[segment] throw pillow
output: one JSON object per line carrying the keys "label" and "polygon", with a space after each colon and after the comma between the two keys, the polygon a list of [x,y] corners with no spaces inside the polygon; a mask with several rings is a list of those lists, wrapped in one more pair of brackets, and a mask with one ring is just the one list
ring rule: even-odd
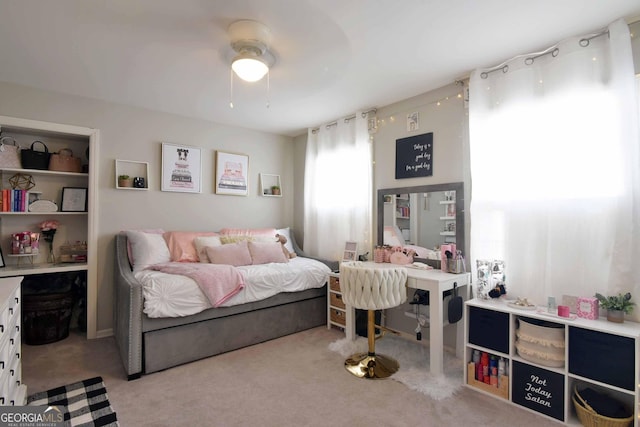
{"label": "throw pillow", "polygon": [[225,264],[235,266],[252,265],[252,260],[247,241],[242,241],[235,243],[225,244],[218,246],[210,247],[206,247],[206,252],[211,263],[216,264]]}
{"label": "throw pillow", "polygon": [[280,243],[278,242],[248,242],[248,245],[252,260],[253,265],[272,263],[285,263],[289,261],[285,256]]}
{"label": "throw pillow", "polygon": [[164,233],[164,236],[171,255],[171,260],[175,262],[197,262],[199,261],[194,242],[194,238],[201,236],[214,236],[218,234],[214,232],[192,232],[173,231]]}
{"label": "throw pillow", "polygon": [[133,271],[135,272],[143,270],[152,265],[164,262],[169,262],[171,259],[170,253],[162,234],[148,233],[137,231],[126,231],[127,238],[131,248]]}
{"label": "throw pillow", "polygon": [[219,236],[199,236],[194,239],[194,244],[196,248],[196,252],[200,262],[203,263],[209,263],[210,261],[206,252],[206,247],[213,247],[223,245]]}
{"label": "throw pillow", "polygon": [[275,241],[275,235],[277,234],[275,228],[248,229],[230,228],[225,228],[220,231],[220,236],[241,236],[250,237],[250,241],[264,241],[271,242]]}

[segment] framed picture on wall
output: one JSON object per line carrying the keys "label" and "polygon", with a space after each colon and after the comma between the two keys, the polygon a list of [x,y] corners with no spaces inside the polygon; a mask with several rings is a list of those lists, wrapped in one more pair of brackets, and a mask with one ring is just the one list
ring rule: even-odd
{"label": "framed picture on wall", "polygon": [[162,168],[161,191],[167,191],[180,192],[201,193],[201,150],[195,147],[171,144],[169,143],[162,143]]}
{"label": "framed picture on wall", "polygon": [[216,169],[215,190],[216,194],[246,196],[248,193],[249,158],[247,155],[217,151],[215,161]]}

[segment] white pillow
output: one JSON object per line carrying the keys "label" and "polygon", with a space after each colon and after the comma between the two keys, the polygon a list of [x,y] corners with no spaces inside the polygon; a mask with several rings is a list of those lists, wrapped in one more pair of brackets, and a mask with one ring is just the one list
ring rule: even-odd
{"label": "white pillow", "polygon": [[169,262],[171,258],[169,250],[165,240],[162,234],[151,233],[147,233],[139,231],[125,231],[130,244],[131,250],[133,270],[135,272],[143,270],[152,265],[165,262]]}
{"label": "white pillow", "polygon": [[196,252],[200,263],[209,263],[210,261],[206,251],[206,247],[212,247],[221,246],[222,244],[219,236],[199,236],[194,239],[194,244],[196,248]]}
{"label": "white pillow", "polygon": [[291,242],[290,232],[290,228],[286,226],[286,228],[276,230],[277,234],[285,236],[287,240],[287,244],[286,242],[285,247],[290,253],[295,253],[293,246]]}

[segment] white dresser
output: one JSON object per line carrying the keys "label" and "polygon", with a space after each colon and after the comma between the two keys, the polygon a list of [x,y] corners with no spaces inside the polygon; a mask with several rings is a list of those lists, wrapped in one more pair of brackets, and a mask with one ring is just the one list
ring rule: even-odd
{"label": "white dresser", "polygon": [[27,388],[22,382],[21,361],[21,284],[23,277],[0,278],[0,405],[26,405],[26,398]]}

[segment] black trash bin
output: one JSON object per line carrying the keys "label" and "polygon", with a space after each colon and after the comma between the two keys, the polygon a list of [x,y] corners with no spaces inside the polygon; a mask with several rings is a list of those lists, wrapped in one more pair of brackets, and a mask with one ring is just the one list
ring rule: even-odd
{"label": "black trash bin", "polygon": [[22,336],[25,343],[29,345],[38,345],[52,343],[66,338],[69,334],[69,330],[75,299],[75,295],[71,285],[64,277],[58,277],[51,275],[41,275],[45,277],[35,276],[29,276],[22,282]]}
{"label": "black trash bin", "polygon": [[63,293],[39,294],[23,295],[23,324],[22,335],[26,344],[33,345],[37,345],[50,343],[58,341],[68,337],[72,311],[74,303],[74,293],[71,291]]}

